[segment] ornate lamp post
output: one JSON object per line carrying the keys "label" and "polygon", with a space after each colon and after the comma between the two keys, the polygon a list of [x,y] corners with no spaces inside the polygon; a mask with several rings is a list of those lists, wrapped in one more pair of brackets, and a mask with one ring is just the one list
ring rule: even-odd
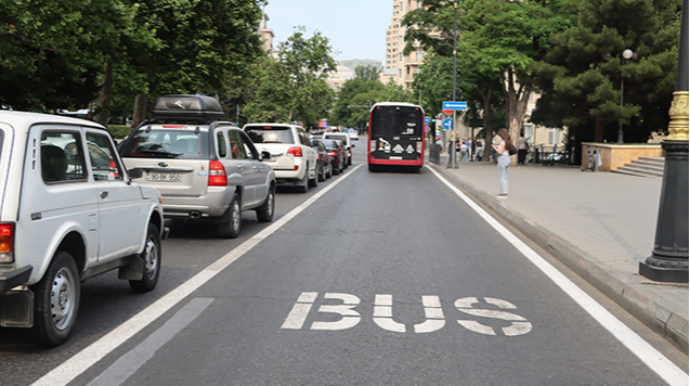
{"label": "ornate lamp post", "polygon": [[[622,66],[626,64],[627,64],[629,60],[633,58],[634,53],[631,49],[627,49],[623,51],[622,56],[623,57]],[[622,110],[624,98],[624,77],[622,71],[622,67],[621,68],[621,85],[620,106]],[[619,144],[623,144],[623,136],[622,119],[619,123],[618,139],[617,142]]]}
{"label": "ornate lamp post", "polygon": [[662,143],[665,155],[665,165],[654,249],[651,256],[639,264],[639,273],[652,280],[666,282],[688,282],[688,172],[689,91],[688,72],[689,65],[688,56],[688,0],[683,0],[682,11],[677,83],[673,101],[669,113],[671,120],[668,127],[669,135]]}

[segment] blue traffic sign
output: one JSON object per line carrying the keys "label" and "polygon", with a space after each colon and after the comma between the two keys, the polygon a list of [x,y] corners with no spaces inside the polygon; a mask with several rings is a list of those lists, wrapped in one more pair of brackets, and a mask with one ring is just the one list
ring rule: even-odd
{"label": "blue traffic sign", "polygon": [[462,102],[444,101],[442,105],[442,110],[467,110],[467,102]]}
{"label": "blue traffic sign", "polygon": [[451,118],[447,118],[443,120],[443,124],[442,125],[445,130],[452,130],[453,128],[453,121]]}
{"label": "blue traffic sign", "polygon": [[430,122],[430,117],[426,116],[425,119],[425,121],[424,121],[427,126]]}

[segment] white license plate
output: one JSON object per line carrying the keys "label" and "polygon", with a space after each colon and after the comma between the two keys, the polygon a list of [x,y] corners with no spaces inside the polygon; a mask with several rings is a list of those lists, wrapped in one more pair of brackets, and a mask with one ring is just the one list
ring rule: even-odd
{"label": "white license plate", "polygon": [[145,177],[145,181],[166,182],[178,182],[182,181],[182,175],[178,173],[147,173]]}

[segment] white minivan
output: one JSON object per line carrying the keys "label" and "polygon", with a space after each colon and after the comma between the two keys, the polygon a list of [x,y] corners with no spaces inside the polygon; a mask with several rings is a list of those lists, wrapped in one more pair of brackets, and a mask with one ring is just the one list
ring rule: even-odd
{"label": "white minivan", "polygon": [[103,126],[89,121],[59,116],[9,111],[0,111],[0,327],[32,328],[38,344],[54,347],[66,341],[75,323],[79,307],[80,282],[110,270],[119,269],[119,279],[129,280],[130,287],[137,292],[150,291],[157,285],[161,267],[161,240],[168,235],[164,227],[162,198],[156,189],[133,183],[131,179],[143,175],[141,170],[126,170],[117,152],[112,136]]}

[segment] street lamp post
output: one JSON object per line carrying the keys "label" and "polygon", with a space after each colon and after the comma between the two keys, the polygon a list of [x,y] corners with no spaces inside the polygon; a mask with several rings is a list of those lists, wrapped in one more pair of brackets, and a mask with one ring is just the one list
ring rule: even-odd
{"label": "street lamp post", "polygon": [[[448,0],[453,4],[454,8],[453,52],[453,73],[452,96],[452,101],[456,102],[456,75],[457,45],[457,0]],[[455,148],[456,132],[456,110],[453,110],[453,126],[450,144],[449,162],[447,168],[458,168],[457,155]]]}
{"label": "street lamp post", "polygon": [[[633,57],[634,53],[631,49],[625,49],[622,54],[623,58],[622,65],[623,66],[628,63],[629,60]],[[624,77],[621,66],[621,87],[620,102],[621,112],[624,104]],[[622,120],[619,120],[618,140],[617,141],[618,144],[623,144],[623,135]]]}
{"label": "street lamp post", "polygon": [[664,173],[654,247],[651,256],[639,264],[639,274],[652,280],[664,282],[688,282],[688,190],[689,178],[688,157],[689,107],[688,46],[688,0],[683,0],[681,24],[681,31],[676,89],[669,113],[671,120],[668,127],[669,134],[662,143],[665,160]]}

